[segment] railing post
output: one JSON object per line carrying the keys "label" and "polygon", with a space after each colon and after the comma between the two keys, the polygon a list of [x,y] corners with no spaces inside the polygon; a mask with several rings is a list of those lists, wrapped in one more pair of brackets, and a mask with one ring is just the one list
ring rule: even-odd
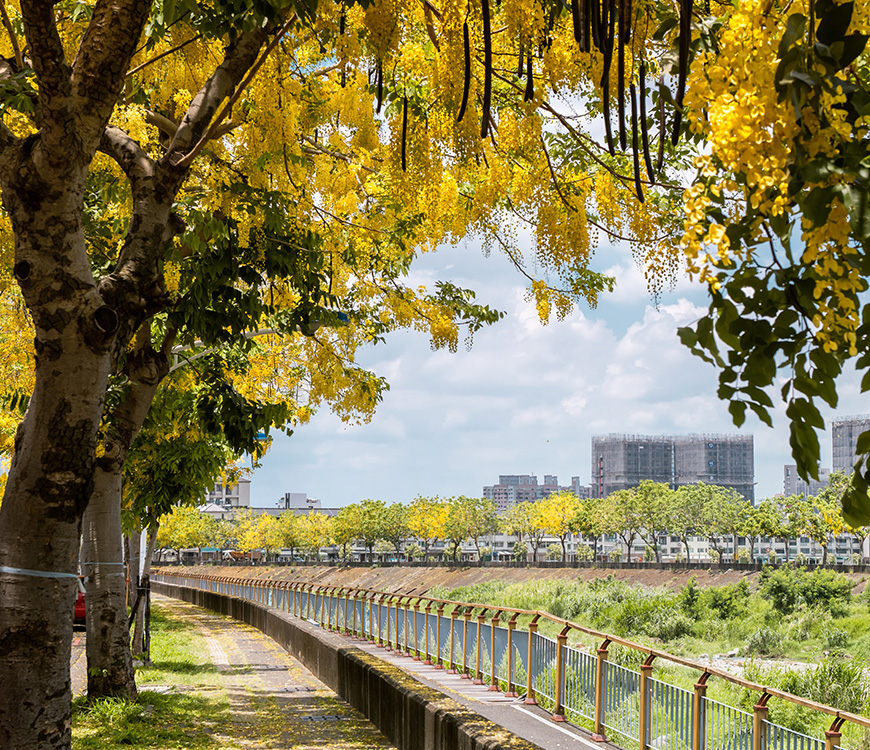
{"label": "railing post", "polygon": [[710,673],[705,671],[694,686],[692,722],[692,750],[704,750],[706,735],[705,728],[704,705],[704,699],[707,687],[707,681],[710,677]]}
{"label": "railing post", "polygon": [[487,610],[485,607],[477,616],[476,637],[475,646],[476,644],[475,667],[473,684],[482,685],[483,683],[481,667],[481,644],[482,626]]}
{"label": "railing post", "polygon": [[500,691],[496,665],[495,642],[495,635],[496,629],[499,624],[501,611],[497,609],[495,614],[491,621],[491,641],[490,645],[491,661],[491,683],[488,691]]}
{"label": "railing post", "polygon": [[513,676],[513,645],[512,643],[513,633],[516,627],[516,620],[519,613],[514,613],[507,625],[507,690],[504,695],[507,697],[517,697],[517,693],[514,689]]}
{"label": "railing post", "polygon": [[555,703],[552,718],[553,721],[560,722],[565,722],[563,702],[563,669],[564,651],[567,640],[567,636],[572,626],[566,624],[561,633],[557,636],[556,649],[555,698]]}
{"label": "railing post", "polygon": [[649,734],[650,730],[649,697],[649,681],[653,668],[652,662],[656,657],[650,654],[640,668],[640,672],[639,691],[640,695],[639,714],[639,750],[647,750],[650,739]]}
{"label": "railing post", "polygon": [[462,658],[460,674],[460,679],[470,679],[470,674],[468,674],[467,669],[468,660],[467,647],[468,625],[473,613],[473,608],[469,607],[463,615],[464,620],[463,627],[463,635]]}
{"label": "railing post", "polygon": [[826,730],[825,735],[826,750],[834,750],[840,746],[841,738],[841,732],[840,730],[845,720],[839,717],[837,717],[833,722],[830,729]]}
{"label": "railing post", "polygon": [[767,743],[767,734],[765,726],[769,710],[767,703],[771,696],[765,691],[754,706],[753,723],[752,750],[765,750]]}
{"label": "railing post", "polygon": [[527,674],[526,697],[524,701],[525,705],[537,705],[534,688],[533,651],[533,636],[537,629],[537,622],[540,616],[536,614],[528,626],[528,642],[527,665]]}
{"label": "railing post", "polygon": [[607,739],[604,733],[604,711],[606,684],[605,674],[606,674],[605,666],[608,654],[608,647],[611,641],[606,638],[597,651],[596,672],[596,686],[594,716],[594,728],[592,740],[602,742]]}

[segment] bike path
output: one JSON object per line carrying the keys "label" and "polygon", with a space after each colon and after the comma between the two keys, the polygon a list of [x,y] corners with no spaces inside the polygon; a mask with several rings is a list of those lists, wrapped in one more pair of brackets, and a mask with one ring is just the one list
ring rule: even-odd
{"label": "bike path", "polygon": [[349,643],[402,669],[420,681],[445,693],[458,702],[520,737],[536,744],[545,750],[622,750],[617,746],[609,742],[592,741],[590,732],[566,722],[554,722],[549,713],[535,705],[526,705],[524,699],[507,697],[504,693],[490,690],[488,685],[475,685],[473,681],[405,655],[393,650],[389,650],[366,641],[348,637]]}

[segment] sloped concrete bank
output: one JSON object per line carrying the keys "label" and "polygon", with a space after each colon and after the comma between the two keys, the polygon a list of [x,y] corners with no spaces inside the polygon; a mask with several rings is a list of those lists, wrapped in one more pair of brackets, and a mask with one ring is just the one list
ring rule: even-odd
{"label": "sloped concrete bank", "polygon": [[348,644],[346,639],[286,613],[216,593],[154,582],[151,587],[155,592],[183,600],[244,622],[260,630],[280,644],[339,696],[364,714],[400,750],[538,750],[538,746],[520,738],[461,705],[439,691],[422,684],[401,670]]}

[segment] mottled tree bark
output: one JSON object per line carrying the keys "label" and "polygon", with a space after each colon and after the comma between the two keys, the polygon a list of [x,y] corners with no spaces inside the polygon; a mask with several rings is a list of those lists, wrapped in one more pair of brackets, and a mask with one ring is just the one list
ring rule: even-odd
{"label": "mottled tree bark", "polygon": [[[140,331],[134,350],[128,360],[128,374],[131,380],[124,398],[113,412],[111,425],[103,442],[104,453],[96,461],[94,488],[85,517],[83,540],[83,558],[86,581],[88,690],[89,699],[111,696],[135,698],[137,693],[131,655],[129,627],[127,613],[127,577],[124,571],[123,539],[121,519],[122,473],[125,459],[146,417],[159,383],[168,372],[168,358],[163,351],[156,352],[152,349],[147,324]],[[138,554],[135,561],[131,560],[129,583],[134,590],[138,585]],[[170,347],[173,336],[168,336],[164,346]]]}
{"label": "mottled tree bark", "polygon": [[[70,658],[75,582],[83,515],[95,486],[96,446],[108,380],[129,341],[144,321],[167,305],[159,265],[165,244],[182,228],[172,215],[173,201],[188,171],[184,160],[207,133],[218,106],[231,93],[254,63],[268,32],[264,29],[241,35],[191,105],[163,160],[156,164],[125,134],[107,125],[150,10],[150,0],[98,0],[72,66],[67,61],[56,23],[53,1],[33,0],[20,4],[29,54],[38,84],[37,134],[19,140],[0,122],[0,188],[15,236],[15,273],[35,328],[35,388],[18,433],[0,514],[0,671],[6,679],[0,694],[0,748],[43,750],[70,747]],[[83,228],[84,185],[90,164],[99,146],[111,154],[126,172],[134,198],[129,230],[113,272],[98,280],[92,276]],[[118,503],[120,464],[98,469],[117,476],[100,478],[100,492],[113,493]],[[116,625],[127,620],[114,614],[106,637],[115,645]],[[94,510],[99,525],[114,526],[100,507]],[[118,602],[115,593],[107,594],[106,602]],[[108,613],[97,595],[95,606]],[[95,619],[98,637],[104,633]]]}

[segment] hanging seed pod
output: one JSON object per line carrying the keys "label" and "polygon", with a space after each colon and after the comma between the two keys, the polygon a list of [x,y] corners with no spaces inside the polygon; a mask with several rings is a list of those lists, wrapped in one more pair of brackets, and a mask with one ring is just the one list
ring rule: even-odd
{"label": "hanging seed pod", "polygon": [[607,22],[606,14],[607,0],[590,0],[591,4],[591,19],[592,35],[594,43],[599,52],[604,52]]}
{"label": "hanging seed pod", "polygon": [[615,155],[611,121],[610,94],[610,70],[612,62],[616,28],[615,29],[616,14],[614,4],[616,0],[602,0],[602,8],[607,7],[607,21],[606,34],[603,40],[603,69],[601,85],[604,114],[605,132],[608,150],[611,155]]}
{"label": "hanging seed pod", "polygon": [[574,38],[579,47],[581,52],[589,52],[588,34],[586,32],[588,21],[587,11],[588,0],[571,0],[571,5],[573,26]]}
{"label": "hanging seed pod", "polygon": [[533,71],[532,56],[530,52],[527,58],[526,73],[527,79],[524,94],[524,102],[528,102],[534,100],[534,86]]}
{"label": "hanging seed pod", "polygon": [[659,81],[659,138],[656,171],[660,175],[662,171],[664,156],[664,150],[666,135],[666,123],[665,102],[663,94],[665,85],[664,78],[660,76]]}
{"label": "hanging seed pod", "polygon": [[676,109],[671,137],[672,143],[675,146],[679,138],[681,126],[683,105],[688,69],[691,38],[691,24],[692,0],[680,0],[680,26],[678,60],[678,71],[677,90],[675,100]]}
{"label": "hanging seed pod", "polygon": [[650,183],[655,183],[655,177],[649,147],[649,140],[646,105],[646,92],[647,90],[645,77],[646,69],[644,59],[639,64],[639,108],[643,155],[648,177]]}
{"label": "hanging seed pod", "polygon": [[524,74],[525,57],[524,46],[522,40],[520,41],[517,74],[517,78],[522,78]]}
{"label": "hanging seed pod", "polygon": [[383,71],[382,62],[378,59],[376,72],[377,88],[377,107],[376,111],[379,115],[381,111],[383,102]]}
{"label": "hanging seed pod", "polygon": [[624,36],[626,25],[625,13],[627,0],[618,0],[618,26],[619,32],[615,41],[617,48],[617,96],[619,140],[621,150],[626,151],[625,100],[625,51]]}
{"label": "hanging seed pod", "polygon": [[582,47],[582,21],[580,9],[580,0],[571,0],[571,7],[573,30],[575,42]]}
{"label": "hanging seed pod", "polygon": [[467,22],[463,24],[464,52],[464,69],[463,94],[459,114],[456,122],[461,122],[466,112],[469,97],[471,78],[471,62],[470,39],[469,28]]}
{"label": "hanging seed pod", "polygon": [[403,96],[402,124],[401,141],[401,164],[403,173],[407,171],[407,131],[408,109],[408,103],[407,96]]}
{"label": "hanging seed pod", "polygon": [[582,0],[583,4],[583,21],[583,39],[584,37],[583,51],[587,53],[591,52],[592,42],[592,0]]}
{"label": "hanging seed pod", "polygon": [[637,98],[637,92],[635,84],[631,82],[630,89],[630,100],[632,124],[632,141],[633,163],[634,179],[637,197],[640,202],[644,202],[644,195],[641,180],[638,135],[639,130],[638,123]]}
{"label": "hanging seed pod", "polygon": [[[339,34],[343,36],[345,32],[346,20],[346,13],[343,5],[342,10],[340,15]],[[342,62],[340,84],[343,89],[346,85],[346,64]]]}
{"label": "hanging seed pod", "polygon": [[489,0],[481,0],[484,49],[484,86],[481,131],[481,138],[485,138],[489,130],[489,126],[492,90],[492,51],[491,28]]}

